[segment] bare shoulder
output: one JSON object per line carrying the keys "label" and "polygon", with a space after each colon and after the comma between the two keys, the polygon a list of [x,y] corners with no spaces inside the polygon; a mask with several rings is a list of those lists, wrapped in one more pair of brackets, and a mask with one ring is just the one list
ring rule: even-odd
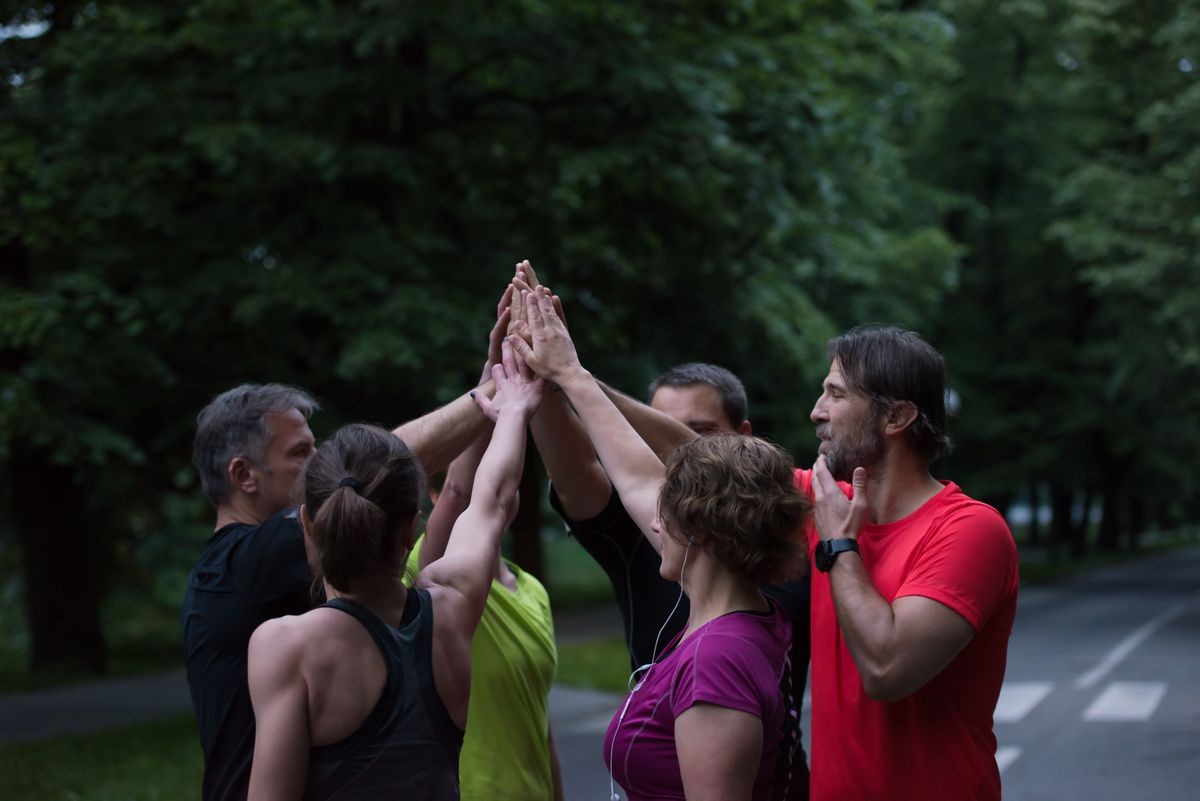
{"label": "bare shoulder", "polygon": [[279,670],[302,673],[307,663],[318,660],[324,652],[336,653],[344,639],[358,633],[361,626],[350,616],[332,609],[318,608],[301,615],[276,618],[262,623],[254,632],[250,640],[248,655],[251,666],[273,672]]}

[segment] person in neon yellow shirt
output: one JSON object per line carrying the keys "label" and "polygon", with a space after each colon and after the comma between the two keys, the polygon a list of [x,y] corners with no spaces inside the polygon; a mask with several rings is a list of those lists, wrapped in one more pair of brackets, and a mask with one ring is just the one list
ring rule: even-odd
{"label": "person in neon yellow shirt", "polygon": [[[497,547],[495,572],[482,617],[471,643],[471,687],[466,728],[459,766],[461,801],[563,801],[561,772],[548,717],[548,694],[555,675],[557,657],[549,599],[542,582],[501,556]],[[492,433],[488,428],[450,466],[423,535],[409,556],[404,581],[411,584],[420,569],[441,558],[456,518],[468,506],[475,472]]]}

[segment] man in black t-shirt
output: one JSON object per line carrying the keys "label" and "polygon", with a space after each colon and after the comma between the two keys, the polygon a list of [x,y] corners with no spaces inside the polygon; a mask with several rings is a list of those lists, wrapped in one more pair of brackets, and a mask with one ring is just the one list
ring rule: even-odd
{"label": "man in black t-shirt", "polygon": [[[272,384],[239,386],[216,397],[198,416],[193,458],[204,491],[218,512],[215,530],[189,576],[182,611],[182,630],[188,679],[205,761],[202,796],[205,801],[245,801],[253,756],[255,723],[247,683],[247,648],[252,631],[268,619],[305,612],[312,606],[310,562],[295,508],[301,477],[314,448],[314,438],[306,420],[319,407],[309,395],[292,387]],[[483,430],[487,420],[466,393],[453,402],[394,430],[429,471],[441,470]],[[474,390],[491,393],[490,383]]]}

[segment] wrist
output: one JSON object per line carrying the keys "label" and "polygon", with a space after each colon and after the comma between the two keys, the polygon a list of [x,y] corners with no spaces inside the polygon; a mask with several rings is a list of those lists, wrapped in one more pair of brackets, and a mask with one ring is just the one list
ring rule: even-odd
{"label": "wrist", "polygon": [[552,380],[562,391],[569,394],[573,390],[592,381],[591,374],[580,364],[576,364],[555,375]]}

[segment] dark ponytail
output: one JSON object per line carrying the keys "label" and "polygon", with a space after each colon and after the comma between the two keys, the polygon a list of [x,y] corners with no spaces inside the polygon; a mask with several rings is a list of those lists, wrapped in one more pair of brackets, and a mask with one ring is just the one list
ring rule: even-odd
{"label": "dark ponytail", "polygon": [[391,433],[375,426],[352,424],[340,429],[318,448],[305,473],[305,502],[312,525],[311,536],[320,554],[322,577],[340,592],[351,592],[355,579],[369,573],[384,572],[399,575],[402,569],[399,560],[402,549],[412,545],[406,541],[422,495],[424,476],[420,465],[406,445]]}

